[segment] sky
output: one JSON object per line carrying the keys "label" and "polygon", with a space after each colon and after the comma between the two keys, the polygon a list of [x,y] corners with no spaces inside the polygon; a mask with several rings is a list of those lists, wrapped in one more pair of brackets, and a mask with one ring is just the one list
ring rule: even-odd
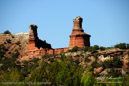
{"label": "sky", "polygon": [[91,45],[91,46],[96,45],[107,47],[111,47],[116,44],[121,43],[129,43],[129,0],[0,0],[0,33],[2,33],[6,30],[8,30],[12,33],[19,33],[24,32],[29,33],[29,25],[32,24],[36,24],[38,27],[38,36],[41,40],[45,40],[52,45],[52,48],[59,48],[68,47],[69,45],[69,37],[72,31],[73,23],[73,19],[78,16],[82,16],[83,20],[82,26],[85,32],[91,35],[90,41]]}

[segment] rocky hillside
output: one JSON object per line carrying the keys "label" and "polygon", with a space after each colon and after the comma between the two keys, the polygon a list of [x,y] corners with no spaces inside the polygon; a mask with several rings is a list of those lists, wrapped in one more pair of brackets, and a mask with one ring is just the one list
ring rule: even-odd
{"label": "rocky hillside", "polygon": [[28,33],[20,33],[16,34],[0,34],[0,44],[1,46],[6,48],[5,56],[9,56],[12,52],[14,52],[18,50],[18,51],[20,54],[20,56],[25,55],[27,50],[28,41],[29,35]]}
{"label": "rocky hillside", "polygon": [[[50,81],[52,86],[57,86],[54,84],[59,84],[69,86],[73,86],[73,81],[76,85],[78,82],[78,86],[82,86],[79,84],[84,84],[85,81],[88,80],[87,82],[89,83],[89,80],[93,80],[90,83],[93,84],[98,84],[98,86],[107,86],[104,84],[109,84],[107,83],[103,83],[106,79],[103,78],[106,77],[113,77],[118,78],[115,80],[119,80],[118,76],[123,78],[121,79],[126,79],[121,81],[122,83],[120,84],[125,84],[129,80],[128,76],[129,72],[129,44],[122,43],[118,44],[113,47],[99,47],[98,45],[90,46],[92,47],[79,48],[75,46],[75,47],[63,53],[52,55],[53,54],[39,55],[41,54],[33,55],[28,55],[27,53],[28,45],[28,41],[29,35],[26,33],[20,33],[18,34],[0,34],[0,82],[6,82],[4,81],[11,82],[9,81],[15,82],[19,81],[28,82],[36,82],[34,81],[41,82],[46,82]],[[98,81],[105,85],[100,85],[100,83],[95,83]],[[111,78],[107,81],[111,82]],[[114,82],[114,78],[112,78],[113,83]],[[81,85],[84,86],[86,85]],[[119,85],[114,85],[117,86]]]}
{"label": "rocky hillside", "polygon": [[17,34],[0,34],[0,53],[1,51],[0,57],[4,59],[4,57],[6,57],[15,58],[16,56],[16,61],[22,62],[23,61],[30,61],[36,58],[42,59],[48,63],[50,63],[58,59],[61,59],[62,57],[63,56],[72,58],[73,60],[77,62],[77,64],[78,64],[84,68],[85,68],[91,65],[93,67],[95,75],[96,74],[103,75],[108,74],[111,70],[112,72],[112,68],[116,70],[121,72],[122,74],[126,74],[126,72],[129,72],[128,70],[129,68],[129,49],[111,48],[107,48],[96,46],[96,45],[92,47],[88,47],[81,49],[77,47],[75,47],[72,49],[67,51],[67,52],[59,54],[54,55],[46,54],[45,56],[39,55],[28,55],[27,53],[28,43],[28,39],[29,35],[26,33],[21,33]]}

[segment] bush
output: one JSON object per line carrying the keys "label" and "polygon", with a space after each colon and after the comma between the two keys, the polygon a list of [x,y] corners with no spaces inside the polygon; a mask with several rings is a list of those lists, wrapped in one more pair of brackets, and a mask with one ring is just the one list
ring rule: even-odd
{"label": "bush", "polygon": [[129,86],[129,82],[128,84],[129,80],[129,74],[127,74],[124,78],[124,85],[122,86]]}
{"label": "bush", "polygon": [[1,70],[4,70],[5,71],[10,68],[16,67],[15,60],[14,58],[3,57],[5,58],[2,60],[2,64],[3,64],[1,68]]}
{"label": "bush", "polygon": [[99,47],[98,45],[94,45],[93,47],[96,51],[97,49],[98,51]]}
{"label": "bush", "polygon": [[72,48],[71,52],[75,52],[79,50],[80,48],[76,46]]}
{"label": "bush", "polygon": [[71,49],[66,52],[75,52],[81,50],[81,48],[80,48],[76,46]]}
{"label": "bush", "polygon": [[118,77],[122,76],[121,72],[113,69],[111,69],[111,71],[106,75],[109,77]]}
{"label": "bush", "polygon": [[11,42],[11,40],[10,39],[6,39],[6,42],[10,44]]}
{"label": "bush", "polygon": [[49,58],[53,56],[54,55],[48,54],[44,54],[46,55],[42,56],[42,58]]}
{"label": "bush", "polygon": [[[2,73],[2,77],[1,81],[4,82],[19,82],[23,80],[24,78],[20,72],[19,72],[17,68],[11,68],[9,71],[5,72]],[[8,86],[9,86],[9,85],[8,84]]]}
{"label": "bush", "polygon": [[101,50],[105,50],[105,47],[101,46],[100,49]]}
{"label": "bush", "polygon": [[16,45],[20,45],[21,43],[19,40],[16,44]]}
{"label": "bush", "polygon": [[98,62],[96,61],[95,61],[90,65],[94,68],[98,68],[100,66]]}
{"label": "bush", "polygon": [[97,50],[98,48],[96,44],[95,47],[90,46],[92,47],[87,47],[87,46],[82,50],[87,51],[88,51],[92,53],[97,53]]}
{"label": "bush", "polygon": [[7,49],[6,49],[4,45],[2,45],[4,44],[0,45],[0,59],[5,56],[3,55],[5,54]]}
{"label": "bush", "polygon": [[125,49],[128,47],[126,47],[126,43],[121,43],[113,46],[116,48]]}
{"label": "bush", "polygon": [[103,68],[112,68],[114,66],[112,65],[113,61],[111,60],[106,60],[101,64]]}
{"label": "bush", "polygon": [[82,75],[81,82],[82,86],[94,86],[94,85],[96,82],[95,77],[94,79],[93,72],[90,70],[93,68],[89,67],[86,69],[86,73],[83,77]]}
{"label": "bush", "polygon": [[121,61],[119,57],[114,57],[113,59],[113,63],[112,63],[114,68],[121,68],[123,64],[123,62]]}
{"label": "bush", "polygon": [[98,58],[97,54],[95,52],[94,57],[96,61]]}
{"label": "bush", "polygon": [[83,50],[86,51],[88,51],[89,47],[86,46]]}
{"label": "bush", "polygon": [[18,51],[16,51],[10,55],[12,55],[12,58],[17,59],[19,55],[20,55]]}
{"label": "bush", "polygon": [[6,32],[5,30],[3,34],[10,34],[12,33],[8,30],[6,30]]}
{"label": "bush", "polygon": [[110,60],[106,60],[101,64],[103,67],[104,68],[121,68],[123,64],[119,57],[113,57],[114,58]]}

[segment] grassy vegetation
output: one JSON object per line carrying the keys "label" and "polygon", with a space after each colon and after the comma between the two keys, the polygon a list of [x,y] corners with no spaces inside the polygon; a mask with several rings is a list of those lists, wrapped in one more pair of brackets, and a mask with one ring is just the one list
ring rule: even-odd
{"label": "grassy vegetation", "polygon": [[[63,59],[59,59],[54,61],[49,64],[45,61],[43,60],[35,59],[30,62],[22,62],[24,63],[24,67],[17,66],[14,60],[12,59],[5,59],[3,64],[4,64],[5,69],[1,69],[0,78],[0,82],[34,82],[32,83],[41,82],[51,82],[51,85],[57,86],[61,85],[68,86],[103,86],[107,86],[111,84],[112,85],[114,83],[101,83],[103,82],[114,82],[114,80],[113,79],[111,80],[104,79],[104,81],[97,81],[95,78],[95,76],[92,69],[93,69],[92,66],[90,66],[85,69],[74,61],[72,58],[64,56]],[[122,80],[116,80],[115,82],[122,82],[120,83],[116,83],[112,86],[122,86],[124,85],[125,86],[129,83],[125,82],[129,80],[129,78],[127,74]],[[117,77],[114,75],[121,75],[117,72],[112,70],[112,72],[108,77],[112,76]],[[10,64],[5,66],[6,63],[10,63]],[[12,85],[15,86],[21,86],[21,85]],[[22,86],[24,86],[26,85],[24,84],[22,84]],[[98,82],[102,82],[100,83],[102,84],[98,83]],[[43,85],[38,85],[41,86]],[[106,64],[105,62],[104,64]],[[2,86],[2,84],[0,85]],[[32,86],[34,86],[33,84]]]}

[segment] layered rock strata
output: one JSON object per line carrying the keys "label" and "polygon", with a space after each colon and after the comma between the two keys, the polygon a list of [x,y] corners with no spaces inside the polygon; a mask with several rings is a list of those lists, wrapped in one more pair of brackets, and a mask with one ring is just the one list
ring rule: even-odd
{"label": "layered rock strata", "polygon": [[29,34],[28,49],[28,53],[29,55],[33,55],[42,54],[42,55],[49,54],[59,54],[63,52],[65,52],[69,49],[71,49],[76,46],[82,48],[86,46],[90,46],[90,35],[85,33],[83,29],[82,28],[82,23],[83,19],[79,16],[80,17],[76,17],[73,21],[73,26],[72,35],[71,33],[70,38],[69,47],[65,48],[62,48],[52,49],[50,44],[46,43],[46,41],[43,41],[38,38],[37,29],[38,27],[36,25],[32,24],[29,26],[30,31]]}
{"label": "layered rock strata", "polygon": [[37,31],[37,27],[38,29],[37,25],[31,24],[29,27],[30,32],[29,33],[28,47],[28,50],[31,51],[37,49],[35,50],[42,48],[46,48],[51,49],[51,45],[47,43],[45,42],[47,41],[43,41],[38,38]]}
{"label": "layered rock strata", "polygon": [[82,48],[86,46],[90,46],[90,35],[85,33],[83,29],[82,28],[82,23],[83,19],[79,16],[74,19],[73,20],[73,25],[72,34],[70,36],[69,49],[71,49],[76,46]]}

